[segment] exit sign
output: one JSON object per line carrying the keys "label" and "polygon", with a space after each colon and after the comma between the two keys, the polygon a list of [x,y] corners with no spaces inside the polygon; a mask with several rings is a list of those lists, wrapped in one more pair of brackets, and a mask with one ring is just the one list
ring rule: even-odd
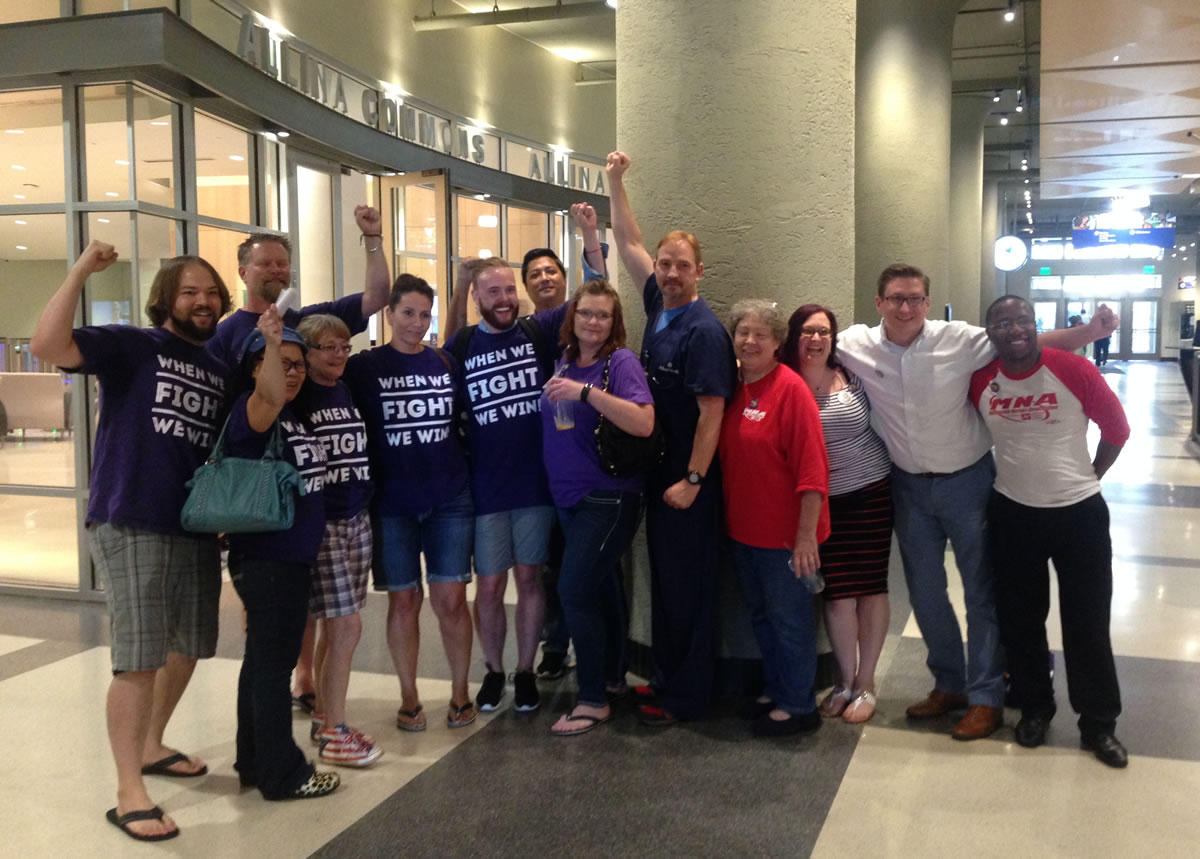
{"label": "exit sign", "polygon": [[1143,265],[1143,274],[1155,274],[1155,265]]}
{"label": "exit sign", "polygon": [[1047,276],[1051,274],[1051,268],[1048,266],[1044,266],[1039,268],[1039,275],[1043,276]]}

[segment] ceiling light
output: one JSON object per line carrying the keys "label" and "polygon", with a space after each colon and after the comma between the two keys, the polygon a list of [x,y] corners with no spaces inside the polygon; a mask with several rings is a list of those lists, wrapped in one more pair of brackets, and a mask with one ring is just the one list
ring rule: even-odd
{"label": "ceiling light", "polygon": [[1010,23],[1014,21],[1016,16],[1015,11],[1015,0],[1009,0],[1008,5],[1003,17],[1006,22]]}
{"label": "ceiling light", "polygon": [[152,126],[161,127],[169,126],[169,122],[164,120],[153,120],[148,123]]}
{"label": "ceiling light", "polygon": [[498,225],[498,216],[491,214],[478,215],[477,224],[480,228],[489,229],[495,229]]}
{"label": "ceiling light", "polygon": [[1006,126],[1009,122],[1007,114],[1001,114],[999,120],[999,125]]}
{"label": "ceiling light", "polygon": [[98,223],[111,223],[110,219],[104,218],[97,218]]}
{"label": "ceiling light", "polygon": [[1030,181],[1027,177],[1024,181],[1025,184],[1029,184],[1030,182]]}
{"label": "ceiling light", "polygon": [[27,221],[19,219],[17,219],[13,222],[18,225],[26,225]]}
{"label": "ceiling light", "polygon": [[11,168],[15,170],[24,171],[26,168],[22,165],[17,164],[13,164],[12,163]]}
{"label": "ceiling light", "polygon": [[20,129],[6,129],[4,133],[11,134],[25,134],[24,130]]}
{"label": "ceiling light", "polygon": [[105,194],[106,196],[115,198],[119,196],[118,192],[107,191]]}
{"label": "ceiling light", "polygon": [[120,159],[116,159],[114,163],[120,166],[128,166],[130,161]]}
{"label": "ceiling light", "polygon": [[1113,58],[1113,62],[1118,62],[1120,58],[1119,55],[1114,55]]}
{"label": "ceiling light", "polygon": [[992,99],[993,103],[997,103],[1001,100],[1001,96],[1002,92],[1001,90],[996,90],[994,94]]}
{"label": "ceiling light", "polygon": [[484,248],[480,250],[478,255],[482,259],[486,259],[490,258],[495,254],[489,249]]}
{"label": "ceiling light", "polygon": [[617,7],[618,0],[605,0],[605,5],[615,10]]}
{"label": "ceiling light", "polygon": [[14,193],[13,196],[16,199],[23,200],[27,198],[24,194],[20,194]]}
{"label": "ceiling light", "polygon": [[276,134],[278,138],[283,139],[290,137],[290,132],[283,130],[277,130]]}
{"label": "ceiling light", "polygon": [[1026,163],[1022,163],[1021,168],[1022,171],[1028,171],[1028,164]]}
{"label": "ceiling light", "polygon": [[28,250],[28,247],[24,245],[15,245],[16,249],[24,251],[24,250]]}
{"label": "ceiling light", "polygon": [[244,156],[240,155],[229,155],[228,159],[236,162],[240,162],[245,160]]}

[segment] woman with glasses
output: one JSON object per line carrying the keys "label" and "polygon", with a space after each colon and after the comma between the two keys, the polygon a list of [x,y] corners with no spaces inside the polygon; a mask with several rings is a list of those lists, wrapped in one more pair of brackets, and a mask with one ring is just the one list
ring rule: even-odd
{"label": "woman with glasses", "polygon": [[775,303],[764,300],[742,300],[733,305],[730,323],[734,352],[740,363],[741,382],[724,415],[719,445],[727,523],[738,578],[749,609],[752,627],[763,658],[765,691],[749,708],[755,736],[768,737],[814,732],[821,725],[814,698],[816,663],[815,618],[812,593],[818,589],[819,545],[830,533],[826,500],[828,470],[819,417],[811,392],[790,368],[780,365],[776,357],[787,327]]}
{"label": "woman with glasses", "polygon": [[887,631],[889,615],[887,584],[892,530],[891,463],[884,444],[870,427],[870,405],[860,382],[837,359],[837,320],[831,309],[808,303],[792,313],[781,355],[783,362],[800,374],[815,398],[819,410],[829,464],[829,505],[832,533],[820,549],[821,569],[826,581],[823,598],[826,625],[839,671],[839,681],[820,704],[821,714],[857,724],[871,718],[875,708],[875,670]]}
{"label": "woman with glasses", "polygon": [[637,355],[624,347],[626,335],[618,293],[605,279],[592,279],[581,286],[569,303],[560,336],[564,351],[555,376],[547,382],[542,398],[543,452],[551,491],[564,534],[565,544],[558,588],[568,629],[575,647],[578,694],[576,704],[550,728],[558,737],[587,733],[612,717],[609,697],[624,694],[626,610],[619,560],[634,536],[641,508],[643,476],[613,477],[601,468],[596,448],[596,430],[601,417],[630,434],[647,438],[654,431],[654,401]]}
{"label": "woman with glasses", "polygon": [[334,791],[341,781],[335,772],[316,772],[293,740],[289,675],[299,655],[307,617],[312,573],[324,533],[325,517],[322,491],[326,475],[326,459],[323,448],[293,404],[306,379],[305,340],[294,330],[285,327],[273,304],[258,319],[256,329],[247,337],[240,373],[240,395],[235,393],[225,433],[228,456],[261,459],[277,427],[285,458],[297,468],[304,490],[296,499],[293,526],[283,531],[231,534],[228,564],[232,582],[246,610],[246,642],[237,695],[236,769],[242,786],[256,786],[265,798],[275,800],[319,797]]}
{"label": "woman with glasses", "polygon": [[373,507],[375,546],[373,572],[375,590],[388,593],[387,642],[400,684],[401,700],[395,723],[401,731],[424,731],[427,723],[417,686],[420,608],[424,599],[421,557],[451,676],[451,695],[445,719],[451,729],[472,724],[477,714],[466,687],[472,644],[471,617],[465,601],[474,534],[474,509],[468,483],[467,463],[456,420],[456,363],[449,353],[423,343],[431,325],[434,292],[425,280],[410,274],[400,274],[391,289],[386,316],[392,334],[388,343],[350,357],[345,376],[366,424],[372,477],[376,486]]}
{"label": "woman with glasses", "polygon": [[297,330],[307,343],[308,379],[298,401],[307,421],[326,452],[327,464],[325,487],[325,533],[314,573],[309,626],[319,623],[320,633],[315,670],[317,692],[310,736],[319,745],[319,757],[324,762],[341,766],[366,767],[378,759],[383,750],[360,732],[348,726],[345,709],[352,658],[362,632],[361,612],[366,598],[368,572],[371,565],[372,531],[368,507],[372,492],[365,426],[348,388],[341,380],[351,350],[349,327],[335,315],[317,314],[302,318]]}

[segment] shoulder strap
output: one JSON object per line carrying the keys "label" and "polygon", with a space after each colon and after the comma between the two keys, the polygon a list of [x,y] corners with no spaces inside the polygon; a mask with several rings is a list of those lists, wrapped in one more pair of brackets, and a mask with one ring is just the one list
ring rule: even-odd
{"label": "shoulder strap", "polygon": [[478,325],[471,325],[460,329],[453,341],[452,347],[448,350],[456,359],[460,365],[465,365],[465,361],[469,351],[469,345]]}
{"label": "shoulder strap", "polygon": [[529,316],[518,318],[518,323],[528,340],[532,343],[539,366],[542,371],[544,379],[550,379],[554,374],[554,356],[540,326]]}
{"label": "shoulder strap", "polygon": [[605,392],[609,392],[609,375],[611,359],[611,352],[610,355],[606,357],[602,377],[600,389]]}
{"label": "shoulder strap", "polygon": [[447,352],[442,347],[433,346],[432,349],[445,366],[448,372],[453,376],[454,371]]}

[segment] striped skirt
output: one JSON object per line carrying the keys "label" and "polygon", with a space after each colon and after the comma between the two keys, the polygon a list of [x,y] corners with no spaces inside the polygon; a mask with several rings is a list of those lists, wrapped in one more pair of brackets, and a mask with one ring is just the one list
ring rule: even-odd
{"label": "striped skirt", "polygon": [[887,593],[888,574],[893,520],[893,513],[890,476],[857,490],[829,498],[831,536],[820,548],[821,571],[827,582],[823,595],[826,601]]}

